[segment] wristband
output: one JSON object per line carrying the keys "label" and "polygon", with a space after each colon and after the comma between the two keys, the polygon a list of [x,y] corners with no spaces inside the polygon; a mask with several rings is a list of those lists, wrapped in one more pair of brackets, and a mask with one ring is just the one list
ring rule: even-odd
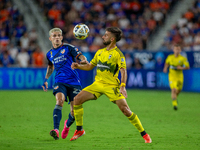
{"label": "wristband", "polygon": [[125,83],[121,83],[121,85],[119,85],[125,87],[127,85]]}

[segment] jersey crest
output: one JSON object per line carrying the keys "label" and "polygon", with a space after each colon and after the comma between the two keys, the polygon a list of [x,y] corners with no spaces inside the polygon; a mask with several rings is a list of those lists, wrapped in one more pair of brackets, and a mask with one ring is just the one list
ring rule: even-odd
{"label": "jersey crest", "polygon": [[63,55],[65,53],[65,49],[62,49],[61,52]]}

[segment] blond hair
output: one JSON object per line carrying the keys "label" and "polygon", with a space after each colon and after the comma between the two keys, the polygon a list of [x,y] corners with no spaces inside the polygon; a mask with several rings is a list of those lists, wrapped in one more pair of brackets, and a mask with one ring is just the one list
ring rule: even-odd
{"label": "blond hair", "polygon": [[62,30],[59,28],[54,28],[49,31],[49,36],[51,36],[51,33],[56,32],[60,32],[62,35]]}

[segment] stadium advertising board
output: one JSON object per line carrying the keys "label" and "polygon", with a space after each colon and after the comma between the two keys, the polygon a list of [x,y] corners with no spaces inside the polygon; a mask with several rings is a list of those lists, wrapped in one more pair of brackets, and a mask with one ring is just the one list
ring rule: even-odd
{"label": "stadium advertising board", "polygon": [[[37,69],[31,68],[24,69],[20,68],[1,68],[0,73],[0,90],[10,90],[31,89],[40,89],[42,90],[41,86],[43,83],[46,72],[46,68]],[[139,69],[141,70],[132,69],[128,69],[127,71],[128,75],[127,84],[127,88],[132,89],[156,89],[169,90],[168,78],[168,74],[155,70],[147,70]],[[192,68],[194,69],[186,70],[184,72],[184,78],[185,76],[183,91],[185,91],[200,92],[200,80],[199,76],[200,72],[200,68]],[[81,80],[83,87],[85,87],[93,82],[95,74],[95,71],[78,71],[80,75]],[[52,74],[48,81],[49,89],[53,88],[54,79]]]}
{"label": "stadium advertising board", "polygon": [[[44,80],[46,72],[46,68],[0,68],[0,90],[28,89],[42,89],[41,86]],[[139,89],[156,89],[169,90],[168,75],[162,72],[163,67],[161,65],[159,69],[156,65],[155,68],[150,70],[148,69],[127,69],[128,76],[127,83],[127,88],[132,89],[138,88]],[[199,76],[200,72],[200,52],[183,52],[182,55],[186,56],[190,64],[191,68],[190,70],[184,70],[184,84],[183,91],[187,91],[200,92],[200,80]],[[166,58],[171,52],[130,52],[131,56],[133,59],[137,57],[143,65],[151,60],[156,61],[159,57],[163,63]],[[90,71],[77,70],[80,76],[83,88],[87,86],[93,82],[95,74],[95,69]],[[48,81],[49,89],[53,88],[54,79],[52,74]],[[91,58],[95,53],[89,53],[91,54],[86,56]]]}
{"label": "stadium advertising board", "polygon": [[[42,91],[42,84],[43,84],[46,73],[46,68],[1,68],[0,71],[0,90],[12,90],[17,89],[15,90],[22,89],[41,89]],[[93,72],[89,72],[78,70],[80,76],[83,87],[87,86],[87,85],[92,83],[93,79]],[[54,75],[56,74],[52,74],[48,80],[48,85],[49,89],[52,89],[53,87],[54,79]]]}
{"label": "stadium advertising board", "polygon": [[[131,69],[127,71],[128,75],[127,84],[127,88],[132,89],[156,89],[165,90],[169,90],[168,75],[168,74],[155,70],[139,70]],[[183,91],[200,92],[200,80],[199,76],[200,72],[200,68],[192,68],[194,69],[186,70],[184,72],[184,82]]]}

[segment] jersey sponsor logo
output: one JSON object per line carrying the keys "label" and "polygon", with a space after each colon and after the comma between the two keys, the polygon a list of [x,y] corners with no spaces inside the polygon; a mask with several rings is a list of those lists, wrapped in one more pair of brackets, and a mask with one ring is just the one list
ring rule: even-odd
{"label": "jersey sponsor logo", "polygon": [[170,65],[170,69],[172,69],[176,70],[178,68],[176,66]]}
{"label": "jersey sponsor logo", "polygon": [[63,55],[65,53],[65,49],[62,49],[61,52]]}
{"label": "jersey sponsor logo", "polygon": [[109,60],[112,56],[113,55],[109,55],[109,59],[108,57]]}
{"label": "jersey sponsor logo", "polygon": [[106,70],[111,72],[111,73],[115,74],[118,69],[116,67],[118,66],[114,64],[113,65],[110,63],[106,62],[102,62],[99,60],[97,64],[97,70],[103,71],[102,72]]}
{"label": "jersey sponsor logo", "polygon": [[64,57],[66,56],[62,55],[58,57],[53,60],[54,62],[54,64],[61,63],[59,62],[65,61],[68,59]]}
{"label": "jersey sponsor logo", "polygon": [[60,87],[58,86],[54,87],[54,89],[56,90]]}
{"label": "jersey sponsor logo", "polygon": [[97,67],[101,68],[105,68],[110,69],[110,68],[111,67],[107,66],[101,64],[97,64]]}

